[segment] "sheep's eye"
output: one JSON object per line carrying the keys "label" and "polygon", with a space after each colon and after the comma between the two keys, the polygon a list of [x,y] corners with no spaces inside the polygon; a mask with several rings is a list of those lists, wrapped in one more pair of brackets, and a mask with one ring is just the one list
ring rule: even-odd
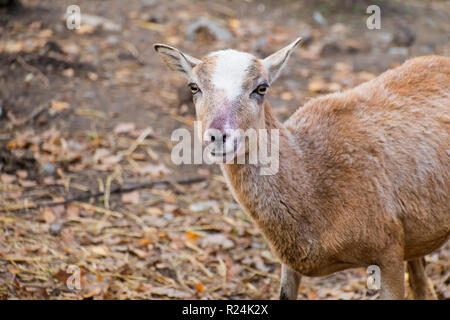
{"label": "sheep's eye", "polygon": [[255,89],[254,93],[255,92],[260,95],[263,96],[266,94],[267,90],[267,85],[262,84],[264,85],[260,85]]}
{"label": "sheep's eye", "polygon": [[189,83],[189,87],[190,89],[192,94],[197,94],[195,93],[199,92],[199,88],[195,83],[191,83],[190,85]]}

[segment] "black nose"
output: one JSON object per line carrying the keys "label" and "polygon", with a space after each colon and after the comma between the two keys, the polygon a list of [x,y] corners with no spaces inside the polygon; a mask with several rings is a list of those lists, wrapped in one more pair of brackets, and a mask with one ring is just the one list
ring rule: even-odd
{"label": "black nose", "polygon": [[228,136],[229,136],[228,133],[217,133],[219,132],[211,134],[210,138],[211,142],[215,142],[217,140],[222,140],[223,143],[225,143]]}

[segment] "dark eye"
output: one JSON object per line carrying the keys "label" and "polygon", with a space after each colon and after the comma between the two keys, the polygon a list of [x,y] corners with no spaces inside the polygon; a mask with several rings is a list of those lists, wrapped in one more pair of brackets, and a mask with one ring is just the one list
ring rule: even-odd
{"label": "dark eye", "polygon": [[266,95],[267,89],[268,86],[264,84],[260,85],[253,91],[256,93],[262,96]]}
{"label": "dark eye", "polygon": [[198,86],[194,83],[191,83],[188,85],[190,89],[192,94],[195,94],[200,91]]}

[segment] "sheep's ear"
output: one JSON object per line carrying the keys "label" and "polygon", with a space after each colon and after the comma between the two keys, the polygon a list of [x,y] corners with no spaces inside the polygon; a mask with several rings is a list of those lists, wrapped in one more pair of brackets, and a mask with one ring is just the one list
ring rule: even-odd
{"label": "sheep's ear", "polygon": [[262,60],[263,65],[267,70],[269,74],[269,82],[272,83],[279,75],[281,71],[284,67],[294,49],[298,46],[302,39],[301,36],[294,41],[288,45],[269,56]]}
{"label": "sheep's ear", "polygon": [[177,71],[181,73],[186,77],[188,77],[192,68],[196,65],[201,61],[184,53],[177,49],[173,47],[163,44],[154,44],[154,48],[158,53],[171,70]]}

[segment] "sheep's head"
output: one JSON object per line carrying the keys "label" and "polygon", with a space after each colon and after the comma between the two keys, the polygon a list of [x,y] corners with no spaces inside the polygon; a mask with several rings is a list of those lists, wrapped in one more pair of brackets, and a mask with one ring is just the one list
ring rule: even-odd
{"label": "sheep's head", "polygon": [[188,85],[192,93],[198,119],[202,124],[201,140],[206,145],[210,145],[212,158],[217,158],[218,162],[222,161],[225,156],[229,159],[246,150],[243,140],[242,132],[252,129],[264,129],[264,99],[269,87],[277,77],[287,61],[290,55],[300,42],[302,38],[298,38],[292,43],[264,59],[259,59],[248,53],[236,51],[231,49],[212,52],[200,60],[192,57],[171,46],[160,44],[154,44],[155,49],[170,68],[183,74],[188,80]]}

